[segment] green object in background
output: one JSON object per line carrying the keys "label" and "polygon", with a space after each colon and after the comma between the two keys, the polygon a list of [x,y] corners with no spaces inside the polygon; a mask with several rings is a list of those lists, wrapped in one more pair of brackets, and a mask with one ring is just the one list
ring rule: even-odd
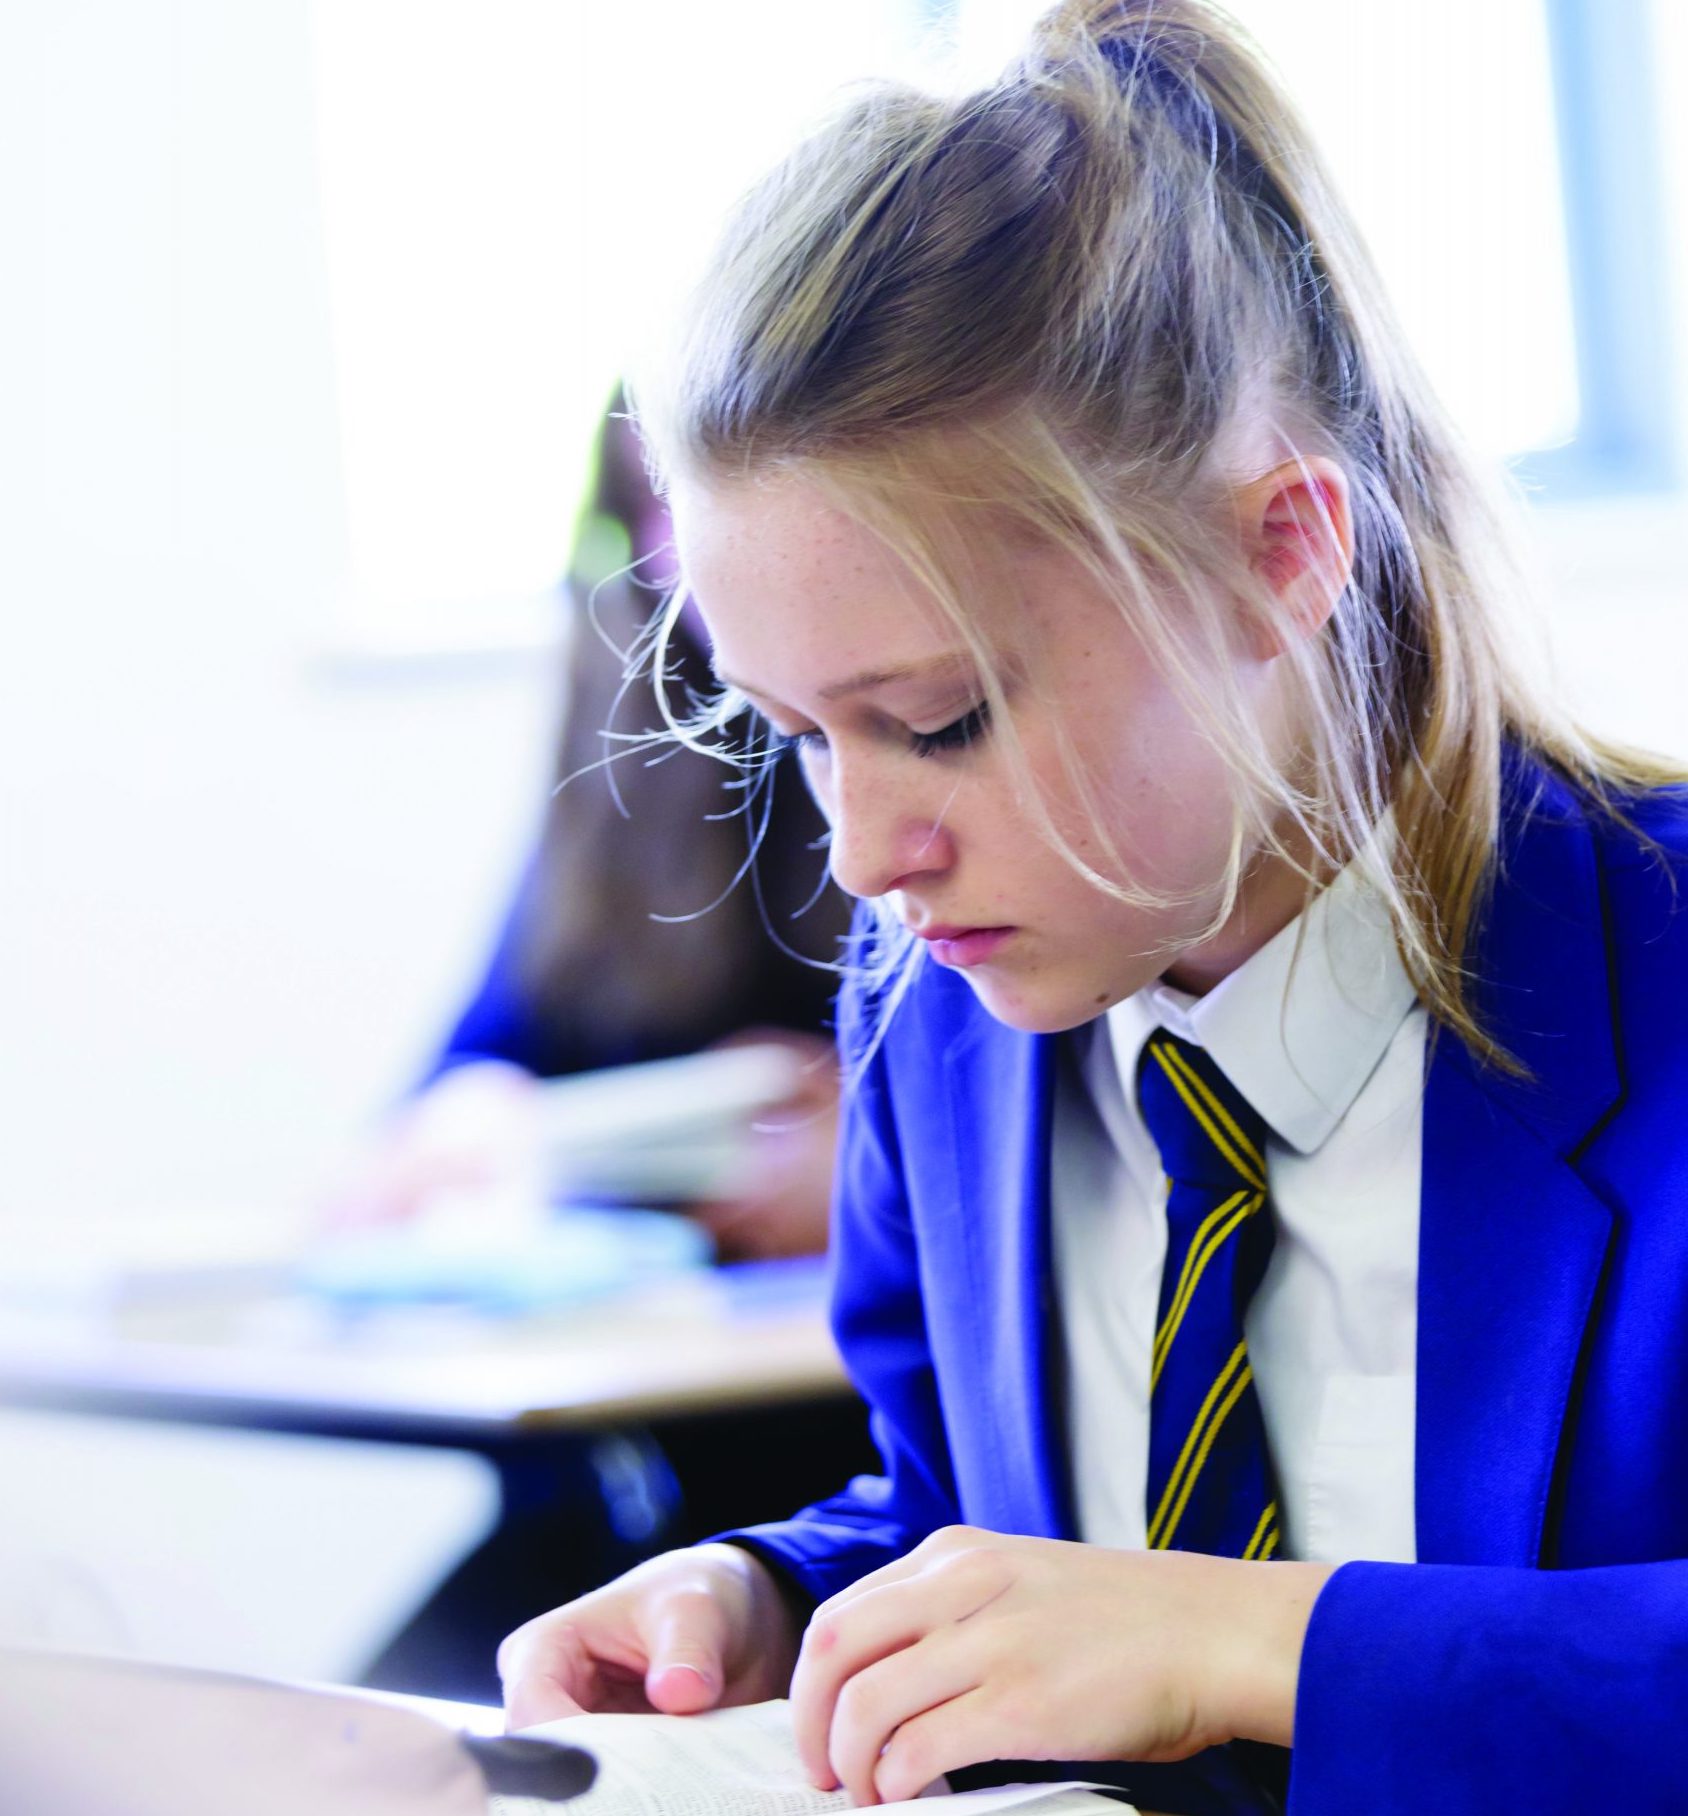
{"label": "green object in background", "polygon": [[615,515],[606,512],[589,510],[582,515],[571,564],[571,574],[576,582],[589,588],[627,567],[633,554],[629,529]]}

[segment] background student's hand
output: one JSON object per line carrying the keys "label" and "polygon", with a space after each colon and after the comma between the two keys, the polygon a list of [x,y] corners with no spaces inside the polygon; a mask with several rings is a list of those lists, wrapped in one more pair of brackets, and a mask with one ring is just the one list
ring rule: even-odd
{"label": "background student's hand", "polygon": [[1331,1571],[1326,1565],[1242,1562],[1187,1553],[1129,1551],[951,1527],[822,1604],[808,1626],[790,1689],[796,1735],[805,1767],[820,1788],[846,1787],[859,1804],[910,1798],[947,1770],[994,1759],[1173,1760],[1236,1737],[1290,1744],[1301,1647],[1314,1599]]}
{"label": "background student's hand", "polygon": [[788,1687],[799,1638],[796,1623],[771,1573],[749,1551],[727,1544],[705,1544],[651,1559],[603,1587],[525,1624],[504,1641],[497,1654],[509,1730],[586,1712],[689,1713],[780,1697]]}
{"label": "background student's hand", "polygon": [[774,1043],[784,1047],[800,1061],[800,1084],[786,1100],[757,1115],[742,1167],[715,1197],[693,1204],[690,1212],[710,1233],[723,1260],[784,1257],[823,1252],[827,1245],[830,1197],[839,1118],[840,1083],[836,1049],[830,1037],[756,1027],[717,1044],[721,1046]]}
{"label": "background student's hand", "polygon": [[502,1194],[536,1200],[540,1187],[539,1159],[541,1087],[527,1071],[502,1061],[476,1061],[452,1068],[391,1114],[322,1195],[322,1217],[329,1229],[346,1230],[397,1223],[418,1216],[446,1196],[473,1195],[484,1198]]}

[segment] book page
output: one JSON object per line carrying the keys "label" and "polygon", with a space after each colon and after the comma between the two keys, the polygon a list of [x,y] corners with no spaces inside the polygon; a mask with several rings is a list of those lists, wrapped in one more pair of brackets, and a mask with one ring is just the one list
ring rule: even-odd
{"label": "book page", "polygon": [[[567,1806],[569,1816],[827,1816],[856,1808],[847,1791],[821,1792],[808,1783],[795,1747],[787,1702],[782,1700],[688,1717],[656,1715],[585,1715],[523,1731],[584,1748],[598,1760],[599,1772],[592,1789]],[[1012,1809],[1042,1816],[1132,1816],[1131,1807],[1079,1786],[1038,1784],[976,1790],[944,1797],[945,1816],[987,1816]],[[530,1798],[493,1796],[491,1816],[547,1816],[561,1807]],[[877,1805],[882,1812],[930,1812],[931,1790],[918,1802]]]}

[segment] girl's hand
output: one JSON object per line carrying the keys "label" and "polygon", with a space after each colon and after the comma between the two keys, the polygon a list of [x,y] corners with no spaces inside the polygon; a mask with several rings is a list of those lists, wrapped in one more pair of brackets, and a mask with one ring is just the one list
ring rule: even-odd
{"label": "girl's hand", "polygon": [[588,1712],[693,1714],[712,1708],[762,1701],[785,1693],[797,1648],[796,1624],[771,1573],[749,1551],[728,1544],[708,1544],[663,1554],[640,1565],[599,1589],[529,1622],[505,1639],[498,1651],[508,1730]]}
{"label": "girl's hand", "polygon": [[1188,1553],[1124,1551],[952,1526],[933,1535],[902,1560],[867,1576],[818,1608],[805,1634],[790,1693],[802,1762],[818,1787],[846,1786],[859,1805],[909,1798],[951,1768],[997,1759],[1174,1760],[1238,1736],[1289,1745],[1301,1648],[1314,1599],[1332,1567],[1278,1562],[1258,1564]]}

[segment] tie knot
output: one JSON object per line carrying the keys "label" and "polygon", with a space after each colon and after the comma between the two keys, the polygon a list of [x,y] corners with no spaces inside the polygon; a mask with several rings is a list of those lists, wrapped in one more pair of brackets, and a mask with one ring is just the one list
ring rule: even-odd
{"label": "tie knot", "polygon": [[1138,1102],[1167,1175],[1177,1183],[1223,1190],[1246,1186],[1264,1192],[1266,1125],[1204,1050],[1161,1029],[1146,1042],[1137,1071]]}

